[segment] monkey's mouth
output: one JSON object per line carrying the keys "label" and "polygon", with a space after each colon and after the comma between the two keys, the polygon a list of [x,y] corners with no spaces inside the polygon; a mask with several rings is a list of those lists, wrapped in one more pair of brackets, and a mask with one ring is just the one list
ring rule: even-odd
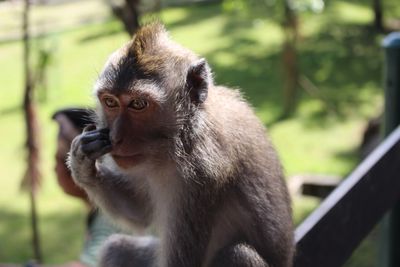
{"label": "monkey's mouth", "polygon": [[142,154],[125,155],[111,154],[114,160],[117,164],[119,166],[122,168],[127,168],[132,167],[135,165],[136,165],[142,161],[143,161],[144,158]]}

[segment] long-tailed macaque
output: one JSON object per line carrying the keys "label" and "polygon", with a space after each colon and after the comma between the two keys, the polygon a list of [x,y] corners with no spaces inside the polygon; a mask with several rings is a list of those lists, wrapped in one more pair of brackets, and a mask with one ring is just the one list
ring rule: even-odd
{"label": "long-tailed macaque", "polygon": [[243,266],[248,267],[288,267],[292,265],[294,246],[290,202],[277,155],[266,136],[265,129],[238,91],[215,85],[207,62],[171,40],[161,23],[154,23],[141,28],[131,41],[111,55],[95,86],[95,94],[98,101],[97,122],[74,140],[71,149],[69,162],[75,181],[86,190],[92,201],[116,220],[129,227],[153,225],[158,232],[159,239],[113,236],[104,247],[100,265],[106,267],[128,266],[189,267]]}

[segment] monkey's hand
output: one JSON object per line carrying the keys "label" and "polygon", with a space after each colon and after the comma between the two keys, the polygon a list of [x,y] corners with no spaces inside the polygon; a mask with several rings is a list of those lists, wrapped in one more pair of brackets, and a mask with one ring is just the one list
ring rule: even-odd
{"label": "monkey's hand", "polygon": [[109,129],[105,128],[101,129],[95,129],[95,125],[88,125],[83,131],[83,133],[77,138],[79,138],[78,142],[80,147],[81,152],[81,156],[88,157],[90,159],[95,160],[101,156],[111,151],[112,145],[111,147],[111,142],[109,138]]}
{"label": "monkey's hand", "polygon": [[84,129],[82,134],[78,136],[72,141],[70,153],[69,158],[69,166],[71,170],[73,178],[79,185],[83,186],[92,183],[96,176],[96,171],[95,162],[98,158],[107,153],[111,151],[112,147],[111,142],[109,138],[109,129],[96,129],[94,125],[89,125]]}

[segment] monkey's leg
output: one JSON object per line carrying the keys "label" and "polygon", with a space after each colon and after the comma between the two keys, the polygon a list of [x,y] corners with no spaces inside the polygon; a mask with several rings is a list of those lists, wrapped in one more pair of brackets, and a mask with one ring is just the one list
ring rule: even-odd
{"label": "monkey's leg", "polygon": [[108,239],[102,249],[100,256],[99,267],[147,267],[154,266],[156,259],[156,255],[159,245],[159,240],[156,238],[151,236],[141,237],[136,237],[119,234],[115,234]]}
{"label": "monkey's leg", "polygon": [[209,267],[222,267],[226,266],[235,267],[270,267],[261,256],[257,252],[254,248],[244,243],[240,243],[226,247],[219,251],[212,262]]}

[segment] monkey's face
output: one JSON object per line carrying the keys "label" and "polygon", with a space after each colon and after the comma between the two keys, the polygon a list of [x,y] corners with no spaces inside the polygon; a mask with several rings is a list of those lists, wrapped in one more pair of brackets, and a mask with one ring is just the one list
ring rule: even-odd
{"label": "monkey's face", "polygon": [[98,80],[95,90],[99,103],[100,127],[109,127],[112,146],[111,156],[121,168],[129,168],[149,159],[164,162],[173,152],[174,142],[181,133],[182,125],[192,112],[206,100],[208,87],[211,83],[211,75],[206,61],[198,58],[192,53],[169,40],[164,29],[158,26],[150,31],[143,29],[137,33],[133,41],[129,43],[113,54],[110,58]]}
{"label": "monkey's face", "polygon": [[158,158],[165,161],[166,152],[168,144],[168,140],[174,130],[169,121],[173,120],[173,116],[172,111],[165,107],[160,95],[156,95],[151,89],[151,83],[137,82],[133,88],[122,93],[115,92],[115,90],[103,90],[99,92],[98,96],[105,122],[110,131],[110,139],[113,147],[111,155],[116,163],[122,168],[130,168],[146,160]]}

